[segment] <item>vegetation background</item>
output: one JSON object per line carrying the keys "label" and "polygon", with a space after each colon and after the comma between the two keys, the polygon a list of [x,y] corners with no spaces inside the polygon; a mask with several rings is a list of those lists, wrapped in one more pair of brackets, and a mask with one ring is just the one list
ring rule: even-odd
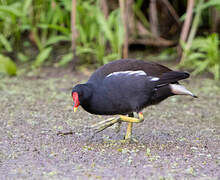
{"label": "vegetation background", "polygon": [[220,79],[220,73],[219,36],[220,30],[220,0],[184,0],[180,1],[172,0],[113,0],[109,1],[105,0],[10,0],[0,0],[0,70],[1,74],[5,74],[14,75],[19,74],[19,67],[25,66],[26,70],[30,70],[44,66],[65,66],[69,64],[74,68],[77,65],[102,65],[116,59],[130,57],[154,60],[172,60],[179,63],[180,67],[186,67],[195,74],[201,73],[206,71],[212,74],[214,79]]}

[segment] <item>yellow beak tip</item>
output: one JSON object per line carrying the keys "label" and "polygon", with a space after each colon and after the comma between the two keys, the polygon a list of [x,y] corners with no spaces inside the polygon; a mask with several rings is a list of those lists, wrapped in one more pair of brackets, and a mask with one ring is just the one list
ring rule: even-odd
{"label": "yellow beak tip", "polygon": [[74,107],[73,110],[75,113],[77,111],[77,107]]}

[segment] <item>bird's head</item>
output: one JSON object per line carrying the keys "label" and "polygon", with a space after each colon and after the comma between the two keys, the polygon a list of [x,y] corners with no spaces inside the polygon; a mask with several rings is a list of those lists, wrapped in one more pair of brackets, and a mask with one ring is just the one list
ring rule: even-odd
{"label": "bird's head", "polygon": [[80,107],[78,106],[83,104],[81,103],[85,103],[86,99],[87,101],[88,99],[91,95],[91,91],[90,86],[89,88],[87,84],[80,84],[76,85],[74,88],[73,86],[72,92],[73,104],[73,108],[74,112],[76,112],[78,107]]}

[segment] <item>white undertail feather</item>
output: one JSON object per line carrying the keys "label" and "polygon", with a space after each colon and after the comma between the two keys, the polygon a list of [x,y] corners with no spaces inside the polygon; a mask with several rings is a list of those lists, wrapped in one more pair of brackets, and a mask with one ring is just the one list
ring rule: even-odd
{"label": "white undertail feather", "polygon": [[184,87],[184,86],[177,84],[169,84],[170,87],[173,94],[180,95],[189,95],[196,98],[198,96],[195,95]]}

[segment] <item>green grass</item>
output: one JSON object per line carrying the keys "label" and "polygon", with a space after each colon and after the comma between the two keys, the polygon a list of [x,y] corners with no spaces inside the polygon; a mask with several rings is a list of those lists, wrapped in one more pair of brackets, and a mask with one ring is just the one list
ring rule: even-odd
{"label": "green grass", "polygon": [[[61,61],[57,64],[61,66],[65,65],[74,58],[71,49],[71,26],[70,21],[71,7],[71,0],[62,0],[58,1],[46,0],[26,0],[22,1],[16,0],[2,0],[0,3],[0,54],[5,54],[9,53],[14,54],[15,60],[18,60],[24,63],[32,59],[34,67],[42,66],[46,61],[53,60],[53,55],[56,46],[63,46],[64,42],[66,51],[60,54],[58,61]],[[119,10],[117,9],[109,13],[108,19],[105,19],[97,1],[87,0],[88,1],[80,0],[77,3],[76,29],[78,34],[76,52],[82,63],[94,62],[100,65],[121,57],[122,50],[123,34],[120,17]],[[31,57],[34,55],[27,52],[27,48],[37,48],[38,55],[35,57]]]}
{"label": "green grass", "polygon": [[183,48],[185,53],[185,57],[180,65],[180,66],[184,66],[192,70],[194,75],[207,71],[213,74],[215,80],[219,80],[220,78],[220,65],[219,44],[219,40],[218,35],[214,33],[215,34],[212,34],[207,37],[199,37],[194,39],[190,48],[188,49],[185,44],[183,44]]}

